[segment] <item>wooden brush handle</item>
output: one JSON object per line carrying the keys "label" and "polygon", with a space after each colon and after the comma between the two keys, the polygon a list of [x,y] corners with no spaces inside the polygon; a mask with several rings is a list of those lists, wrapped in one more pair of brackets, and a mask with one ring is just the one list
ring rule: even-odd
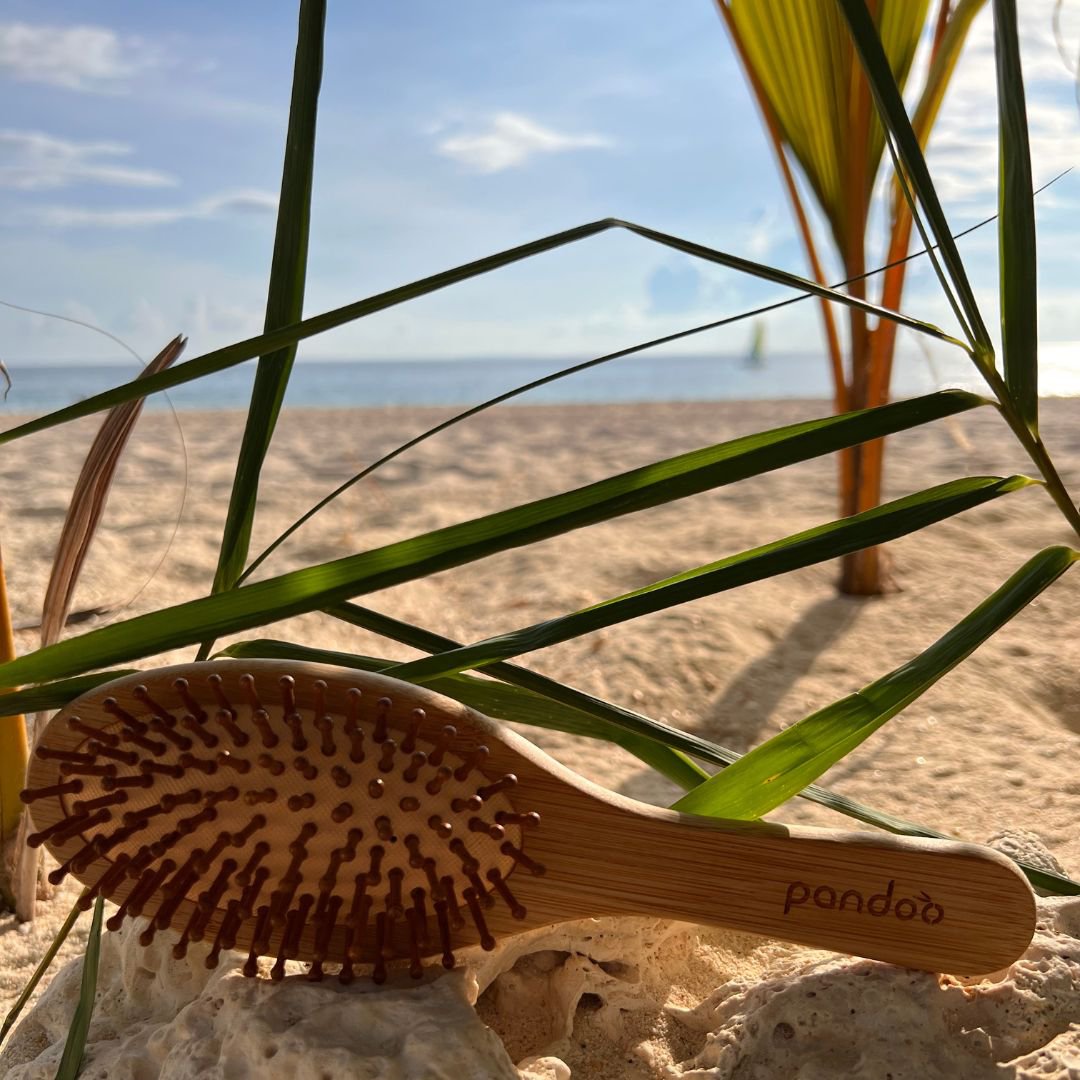
{"label": "wooden brush handle", "polygon": [[1023,953],[1033,935],[1035,921],[1034,897],[1025,879],[1009,859],[987,848],[957,842],[757,824],[717,823],[705,818],[639,810],[605,846],[593,888],[606,894],[609,908],[715,924],[921,969],[978,975],[1005,967]]}

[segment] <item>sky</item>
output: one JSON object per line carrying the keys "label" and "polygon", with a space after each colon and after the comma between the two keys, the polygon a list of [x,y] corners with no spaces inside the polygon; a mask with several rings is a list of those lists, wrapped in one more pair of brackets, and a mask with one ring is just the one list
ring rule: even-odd
{"label": "sky", "polygon": [[[618,216],[802,274],[806,264],[762,126],[712,0],[429,0],[359,4],[330,0],[318,134],[306,314],[311,315],[532,239],[604,216]],[[296,5],[279,0],[148,4],[135,0],[6,0],[0,26],[0,300],[92,322],[148,358],[178,331],[190,335],[187,358],[260,332],[273,237],[296,25]],[[582,359],[728,315],[784,295],[776,286],[707,266],[634,237],[610,233],[377,315],[301,344],[300,358],[563,357]],[[994,213],[998,170],[990,4],[977,19],[931,143],[930,163],[954,229]],[[1074,77],[1054,41],[1051,0],[1021,0],[1021,23],[1036,185],[1080,161],[1080,117]],[[1038,198],[1041,339],[1047,342],[1080,341],[1080,174],[1078,169]],[[121,359],[119,346],[77,326],[0,307],[0,360],[22,364]],[[997,321],[996,232],[991,225],[962,246],[989,323]],[[817,312],[805,303],[768,319],[769,349],[803,351],[820,347]],[[952,329],[951,318],[928,268],[912,272],[903,309]],[[745,350],[751,326],[691,338],[683,352]],[[1080,0],[1065,0],[1064,50],[1077,55]]]}

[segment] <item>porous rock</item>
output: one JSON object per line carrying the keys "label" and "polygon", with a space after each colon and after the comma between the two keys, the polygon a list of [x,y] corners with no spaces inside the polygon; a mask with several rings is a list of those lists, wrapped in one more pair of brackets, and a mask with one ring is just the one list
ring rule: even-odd
{"label": "porous rock", "polygon": [[[290,976],[279,982],[241,977],[241,955],[223,956],[218,969],[206,971],[204,948],[195,947],[179,962],[169,954],[175,937],[164,933],[145,949],[136,941],[145,924],[137,920],[102,938],[97,997],[81,1080],[267,1080],[336,1080],[343,1077],[377,1080],[517,1080],[518,1075],[497,1036],[480,1022],[473,1008],[476,981],[464,969],[415,985],[406,977],[379,988],[361,980],[342,988],[335,979],[312,983],[303,977],[304,965],[288,964]],[[8,1080],[53,1080],[79,992],[81,961],[74,961],[60,972],[19,1027],[19,1033],[0,1058],[0,1074]]]}

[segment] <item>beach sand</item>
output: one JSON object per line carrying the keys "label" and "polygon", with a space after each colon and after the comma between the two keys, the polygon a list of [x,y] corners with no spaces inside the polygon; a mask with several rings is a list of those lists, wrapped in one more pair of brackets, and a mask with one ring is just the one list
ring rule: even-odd
{"label": "beach sand", "polygon": [[[525,665],[742,752],[900,664],[931,643],[1042,547],[1075,541],[1045,491],[1033,486],[893,543],[888,547],[900,592],[883,599],[855,600],[836,595],[836,565],[812,567],[520,658]],[[978,842],[1008,827],[1034,830],[1070,873],[1079,874],[1080,637],[1075,632],[1080,576],[1073,570],[965,663],[823,777],[822,783],[873,806]],[[760,402],[509,408],[480,417],[423,445],[355,487],[293,537],[259,572],[264,577],[348,554],[597,480],[654,460],[754,431],[828,413],[824,402]],[[561,614],[835,517],[835,464],[821,459],[492,558],[364,599],[369,606],[465,642]],[[243,422],[240,412],[185,413],[176,419],[156,411],[144,415],[123,461],[74,606],[115,608],[75,631],[206,594],[210,584]],[[450,414],[448,409],[395,409],[285,412],[265,472],[252,551],[259,550],[322,495],[381,454]],[[16,624],[36,622],[54,547],[72,486],[98,419],[94,418],[10,444],[0,459],[0,534]],[[891,498],[961,476],[1033,471],[995,411],[988,407],[889,439],[886,495]],[[643,801],[668,805],[679,792],[624,752],[554,732],[529,732],[542,748],[592,780]],[[0,1015],[15,999],[76,894],[64,886],[29,931],[0,920]],[[243,634],[402,659],[416,654],[320,614]],[[1046,400],[1042,431],[1072,491],[1080,491],[1080,400]],[[797,799],[772,815],[778,820],[851,828],[859,825]],[[53,970],[83,947],[85,919],[71,936]],[[36,647],[34,630],[17,633],[20,652]],[[191,660],[190,648],[160,658],[161,663]]]}

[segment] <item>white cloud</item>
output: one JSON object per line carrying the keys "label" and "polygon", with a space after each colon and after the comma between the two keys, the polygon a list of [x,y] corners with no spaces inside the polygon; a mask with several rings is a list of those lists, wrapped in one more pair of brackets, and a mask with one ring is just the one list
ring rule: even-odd
{"label": "white cloud", "polygon": [[145,42],[136,37],[118,35],[115,31],[101,26],[78,25],[63,26],[8,22],[0,24],[0,72],[19,81],[40,83],[78,91],[114,93],[125,89],[125,83],[131,76],[155,63],[157,58]]}
{"label": "white cloud", "polygon": [[[998,177],[996,84],[992,12],[989,4],[974,22],[930,141],[928,156],[935,183],[944,200],[974,203],[980,209],[994,207]],[[1027,0],[1021,7],[1021,48],[1025,80],[1034,181],[1037,186],[1070,166],[1080,163],[1080,113],[1071,83],[1073,78],[1058,51],[1053,32],[1053,0]]]}
{"label": "white cloud", "polygon": [[519,166],[537,154],[559,153],[579,149],[603,149],[613,146],[613,140],[606,136],[594,134],[565,134],[544,127],[523,115],[505,111],[494,114],[486,128],[445,138],[437,144],[438,151],[443,155],[457,160],[473,170],[484,173],[492,173]]}
{"label": "white cloud", "polygon": [[258,190],[246,190],[211,196],[188,205],[162,207],[105,209],[57,206],[43,207],[32,213],[33,224],[56,228],[91,227],[128,229],[173,224],[182,221],[215,218],[232,214],[261,214],[273,212],[277,206],[277,196],[272,193]]}
{"label": "white cloud", "polygon": [[82,183],[142,187],[175,186],[176,179],[158,170],[137,168],[118,163],[116,159],[132,154],[132,148],[125,144],[109,142],[83,142],[59,138],[42,132],[7,130],[0,129],[0,187],[28,190],[53,190]]}

